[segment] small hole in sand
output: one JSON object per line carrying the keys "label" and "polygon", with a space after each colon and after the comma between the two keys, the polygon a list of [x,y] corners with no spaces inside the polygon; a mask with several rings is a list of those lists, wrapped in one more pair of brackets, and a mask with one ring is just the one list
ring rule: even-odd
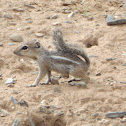
{"label": "small hole in sand", "polygon": [[90,41],[92,42],[88,42],[85,44],[87,48],[91,48],[93,46],[98,46],[98,42],[96,41]]}

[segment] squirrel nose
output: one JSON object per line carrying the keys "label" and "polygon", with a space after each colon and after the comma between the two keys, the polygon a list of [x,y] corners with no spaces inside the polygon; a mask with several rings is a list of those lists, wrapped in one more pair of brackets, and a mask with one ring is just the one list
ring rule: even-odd
{"label": "squirrel nose", "polygon": [[13,51],[14,54],[20,56],[21,56],[21,54],[15,50],[16,51]]}

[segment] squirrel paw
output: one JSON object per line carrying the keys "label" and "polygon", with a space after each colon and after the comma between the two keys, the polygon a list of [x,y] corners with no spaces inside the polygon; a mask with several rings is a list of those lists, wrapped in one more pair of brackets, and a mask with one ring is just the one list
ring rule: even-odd
{"label": "squirrel paw", "polygon": [[32,85],[28,85],[27,87],[35,87],[39,84],[30,84]]}

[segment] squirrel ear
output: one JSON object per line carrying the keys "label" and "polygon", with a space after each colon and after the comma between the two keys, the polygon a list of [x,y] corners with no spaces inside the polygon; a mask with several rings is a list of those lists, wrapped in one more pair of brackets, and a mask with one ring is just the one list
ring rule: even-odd
{"label": "squirrel ear", "polygon": [[36,48],[40,48],[40,43],[38,42],[36,42],[35,45]]}

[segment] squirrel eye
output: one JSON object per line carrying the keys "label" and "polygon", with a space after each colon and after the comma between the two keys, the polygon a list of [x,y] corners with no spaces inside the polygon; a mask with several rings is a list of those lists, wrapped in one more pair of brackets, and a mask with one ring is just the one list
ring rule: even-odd
{"label": "squirrel eye", "polygon": [[28,49],[28,46],[24,46],[23,45],[22,50],[24,50]]}

